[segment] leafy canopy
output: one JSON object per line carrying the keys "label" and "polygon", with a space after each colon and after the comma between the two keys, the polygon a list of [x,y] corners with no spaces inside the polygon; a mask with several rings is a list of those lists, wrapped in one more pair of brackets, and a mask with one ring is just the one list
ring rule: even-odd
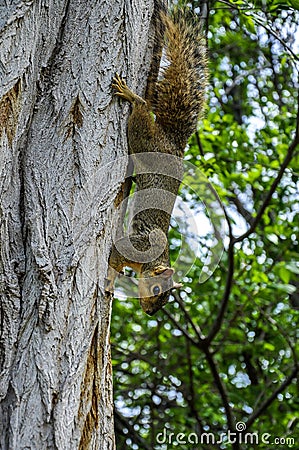
{"label": "leafy canopy", "polygon": [[[226,249],[216,270],[206,283],[198,284],[202,261],[198,260],[183,280],[184,287],[162,311],[151,319],[143,314],[136,300],[114,301],[111,335],[114,376],[115,419],[118,449],[164,449],[173,447],[157,442],[157,434],[166,428],[168,434],[213,432],[217,436],[230,430],[235,431],[237,422],[245,422],[247,432],[269,433],[271,443],[275,437],[294,440],[285,441],[283,448],[298,448],[298,349],[297,345],[299,296],[298,289],[298,154],[299,144],[298,94],[299,4],[297,0],[274,1],[210,0],[189,2],[196,11],[201,9],[209,47],[210,86],[205,117],[199,126],[198,133],[191,138],[186,158],[200,169],[213,183],[227,214],[228,235],[225,243]],[[180,234],[175,224],[169,235],[173,261],[179,255]],[[201,200],[184,185],[180,194],[194,212]],[[252,449],[256,446],[240,442],[232,444],[215,444],[214,448]],[[208,247],[210,241],[208,236],[201,238],[202,248]],[[260,443],[258,448],[268,449],[271,445]],[[190,448],[190,444],[181,444],[179,448]],[[212,448],[204,443],[200,448]]]}

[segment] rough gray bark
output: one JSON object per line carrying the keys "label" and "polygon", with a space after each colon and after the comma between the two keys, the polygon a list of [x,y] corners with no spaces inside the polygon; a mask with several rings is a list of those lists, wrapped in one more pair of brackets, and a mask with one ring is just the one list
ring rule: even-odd
{"label": "rough gray bark", "polygon": [[153,2],[138,0],[101,1],[59,0],[9,0],[0,4],[0,240],[0,314],[1,328],[0,351],[1,370],[0,399],[0,449],[114,449],[112,386],[109,337],[111,299],[104,296],[103,289],[111,243],[111,228],[115,199],[125,176],[124,158],[127,153],[126,132],[127,105],[121,105],[112,95],[111,80],[116,70],[126,77],[131,87],[142,95],[149,66],[151,46],[148,41]]}

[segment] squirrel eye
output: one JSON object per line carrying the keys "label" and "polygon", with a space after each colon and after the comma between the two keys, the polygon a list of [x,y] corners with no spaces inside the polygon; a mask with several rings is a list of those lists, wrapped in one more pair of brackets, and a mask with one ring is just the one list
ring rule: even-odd
{"label": "squirrel eye", "polygon": [[154,295],[158,295],[160,292],[160,287],[158,285],[154,285],[156,286],[153,286],[152,291]]}

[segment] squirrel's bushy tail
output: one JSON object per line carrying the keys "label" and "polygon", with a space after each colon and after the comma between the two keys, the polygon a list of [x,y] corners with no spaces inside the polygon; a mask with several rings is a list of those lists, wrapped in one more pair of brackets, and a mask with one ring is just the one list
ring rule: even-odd
{"label": "squirrel's bushy tail", "polygon": [[156,121],[179,149],[184,148],[190,135],[196,130],[198,120],[204,108],[204,99],[208,76],[207,65],[206,45],[200,24],[194,18],[192,13],[177,9],[168,15],[161,11],[161,19],[165,27],[164,36],[164,47],[159,79],[155,85],[153,98],[149,100],[156,117]]}

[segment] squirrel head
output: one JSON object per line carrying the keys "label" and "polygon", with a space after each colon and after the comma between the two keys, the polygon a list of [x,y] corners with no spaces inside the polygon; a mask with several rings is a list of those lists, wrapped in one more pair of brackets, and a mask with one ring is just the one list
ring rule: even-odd
{"label": "squirrel head", "polygon": [[138,284],[140,303],[143,310],[146,314],[151,315],[155,314],[160,309],[168,302],[171,291],[182,286],[182,285],[174,282],[173,279],[174,269],[169,267],[160,265],[151,270],[143,272]]}

